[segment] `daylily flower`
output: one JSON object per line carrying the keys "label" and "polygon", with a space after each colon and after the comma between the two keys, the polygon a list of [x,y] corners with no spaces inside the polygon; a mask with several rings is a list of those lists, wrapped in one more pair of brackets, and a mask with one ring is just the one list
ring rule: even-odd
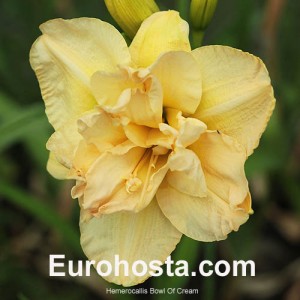
{"label": "daylily flower", "polygon": [[[164,261],[174,249],[183,234],[196,240],[208,242],[225,239],[229,232],[238,230],[239,226],[246,222],[251,211],[251,199],[244,171],[244,162],[257,146],[273,110],[275,101],[267,70],[259,58],[229,47],[219,46],[206,46],[191,51],[188,36],[188,24],[174,11],[156,13],[145,20],[128,48],[122,36],[113,26],[97,19],[83,18],[69,20],[55,19],[41,25],[42,34],[33,45],[30,54],[30,62],[38,78],[49,121],[56,130],[47,143],[50,154],[48,170],[54,177],[62,179],[76,179],[76,184],[72,190],[72,196],[79,199],[81,210],[80,226],[82,247],[88,258],[95,261],[106,260],[114,262],[114,255],[118,254],[121,260],[126,260],[131,264],[138,259],[148,263],[153,260]],[[138,284],[150,276],[117,276],[113,274],[104,279],[126,286]]]}

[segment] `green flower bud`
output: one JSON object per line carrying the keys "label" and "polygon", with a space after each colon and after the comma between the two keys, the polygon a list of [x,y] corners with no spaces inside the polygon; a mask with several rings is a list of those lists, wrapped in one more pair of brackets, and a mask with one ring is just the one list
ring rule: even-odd
{"label": "green flower bud", "polygon": [[209,24],[210,23],[215,11],[217,4],[218,0],[193,0],[191,1],[190,12],[190,17],[192,25],[194,29],[204,31]]}
{"label": "green flower bud", "polygon": [[159,9],[154,0],[105,0],[105,3],[109,12],[118,24],[131,39],[134,37],[140,26],[143,21],[148,17],[159,10]]}

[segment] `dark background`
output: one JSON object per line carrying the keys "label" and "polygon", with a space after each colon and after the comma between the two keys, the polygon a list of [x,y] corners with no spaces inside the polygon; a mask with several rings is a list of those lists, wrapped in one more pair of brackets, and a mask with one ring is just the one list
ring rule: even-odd
{"label": "dark background", "polygon": [[[199,295],[194,298],[207,300],[218,299],[278,299],[295,300],[300,299],[300,181],[299,163],[300,159],[300,44],[299,40],[300,20],[300,2],[293,0],[221,0],[214,18],[205,36],[204,44],[219,44],[232,46],[254,54],[262,58],[270,71],[277,101],[276,108],[268,127],[262,138],[260,146],[247,161],[246,168],[252,194],[255,214],[251,216],[248,222],[222,242],[206,244],[184,238],[172,255],[173,260],[185,259],[195,266],[203,259],[217,260],[224,259],[230,262],[235,259],[254,260],[256,264],[256,277],[176,277],[150,279],[141,287],[182,287],[199,289]],[[31,299],[125,299],[132,300],[140,298],[135,296],[106,295],[105,289],[109,284],[97,276],[74,278],[69,277],[53,278],[48,277],[48,254],[64,253],[67,259],[85,259],[79,244],[78,211],[77,201],[70,199],[70,183],[57,181],[48,174],[45,167],[48,155],[45,144],[52,131],[47,121],[37,81],[28,61],[28,56],[31,45],[40,34],[37,26],[46,20],[59,17],[70,18],[90,15],[112,23],[102,0],[81,1],[77,0],[1,0],[0,5],[0,298],[5,300],[16,299],[22,300]],[[185,19],[189,1],[161,1],[159,3],[161,9],[178,8]],[[188,296],[174,295],[170,299],[192,298]],[[153,299],[167,299],[166,295],[153,297]]]}

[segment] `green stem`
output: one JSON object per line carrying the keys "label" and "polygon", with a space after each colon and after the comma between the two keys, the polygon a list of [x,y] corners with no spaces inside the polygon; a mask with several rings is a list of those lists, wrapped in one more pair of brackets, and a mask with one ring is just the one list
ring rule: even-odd
{"label": "green stem", "polygon": [[191,36],[192,34],[191,39],[192,48],[194,49],[200,47],[202,44],[203,39],[204,35],[204,31],[200,30],[198,30],[194,29],[193,31],[192,29]]}

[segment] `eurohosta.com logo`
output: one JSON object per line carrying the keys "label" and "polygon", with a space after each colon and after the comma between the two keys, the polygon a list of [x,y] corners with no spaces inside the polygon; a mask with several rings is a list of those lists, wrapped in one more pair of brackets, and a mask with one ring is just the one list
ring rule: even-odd
{"label": "eurohosta.com logo", "polygon": [[209,260],[204,260],[199,263],[198,270],[190,270],[188,262],[184,260],[173,261],[170,256],[163,262],[156,260],[151,261],[148,263],[142,260],[138,260],[130,264],[125,260],[120,260],[119,255],[114,255],[114,262],[112,263],[106,260],[102,260],[98,262],[91,260],[82,261],[82,260],[75,261],[71,260],[66,260],[64,254],[51,254],[49,257],[49,276],[53,277],[60,276],[66,276],[66,274],[72,277],[83,276],[90,276],[91,271],[91,267],[94,267],[99,275],[103,277],[109,276],[112,274],[115,276],[129,276],[130,272],[137,276],[144,276],[148,274],[151,276],[157,277],[165,274],[170,277],[176,276],[179,277],[200,275],[206,277],[214,275],[222,277],[229,275],[236,276],[255,276],[255,262],[251,260],[246,261],[242,260],[234,260],[230,263],[224,260],[220,260],[214,263]]}

